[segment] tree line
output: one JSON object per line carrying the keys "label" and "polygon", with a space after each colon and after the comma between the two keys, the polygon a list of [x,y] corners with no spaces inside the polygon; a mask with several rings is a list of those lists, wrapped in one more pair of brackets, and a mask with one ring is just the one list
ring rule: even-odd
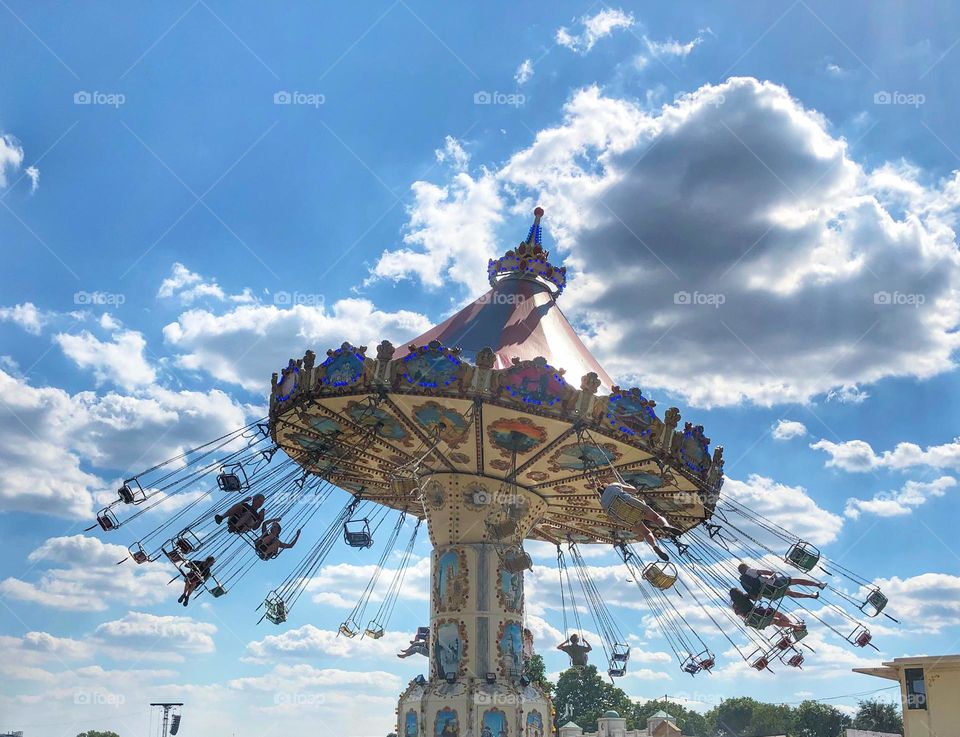
{"label": "tree line", "polygon": [[725,699],[705,713],[699,713],[672,702],[652,701],[641,703],[633,700],[620,688],[606,681],[592,665],[582,670],[570,669],[564,672],[555,685],[546,679],[542,659],[534,655],[538,662],[532,663],[532,676],[551,692],[561,727],[567,720],[561,716],[570,712],[574,721],[587,732],[596,732],[598,719],[606,710],[614,710],[627,720],[627,729],[645,728],[648,717],[662,709],[673,716],[684,734],[696,737],[763,737],[769,735],[787,735],[791,737],[838,737],[848,728],[903,734],[902,718],[897,705],[870,699],[861,701],[853,718],[831,705],[809,700],[796,705],[763,703],[747,696]]}

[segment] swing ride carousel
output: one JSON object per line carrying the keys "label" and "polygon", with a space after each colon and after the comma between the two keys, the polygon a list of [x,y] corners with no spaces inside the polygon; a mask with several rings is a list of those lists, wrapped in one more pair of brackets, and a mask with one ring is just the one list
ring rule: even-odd
{"label": "swing ride carousel", "polygon": [[[524,572],[533,566],[523,541],[536,540],[556,546],[564,634],[583,633],[582,617],[590,616],[610,678],[627,675],[631,647],[580,551],[585,545],[607,545],[617,553],[648,614],[649,634],[660,634],[686,674],[710,673],[717,660],[708,640],[716,634],[756,670],[801,666],[809,649],[803,641],[814,622],[856,647],[872,646],[872,633],[861,620],[885,614],[886,596],[868,580],[823,557],[816,547],[722,493],[722,447],[711,450],[702,427],[682,420],[676,407],[663,412],[638,389],[617,387],[579,339],[556,303],[566,284],[566,269],[552,265],[543,247],[538,207],[526,240],[489,265],[490,291],[401,350],[384,340],[369,357],[366,347],[344,343],[319,358],[310,350],[273,376],[268,416],[127,479],[114,502],[98,513],[96,526],[110,533],[127,526],[140,533],[127,558],[135,564],[170,563],[188,595],[223,597],[254,567],[281,557],[296,564],[260,606],[261,621],[284,624],[338,542],[365,553],[387,525],[375,572],[338,632],[345,637],[383,637],[403,585],[418,535],[425,526],[432,547],[429,627],[420,627],[405,655],[427,655],[430,675],[416,677],[400,696],[396,724],[402,737],[544,737],[554,718],[548,695],[527,672],[533,642],[524,625]],[[738,585],[739,562],[780,574],[762,577],[747,609],[732,610],[729,589]],[[819,598],[794,599],[788,591],[793,584],[816,575]],[[154,526],[150,511],[161,506],[169,513]],[[381,581],[393,560],[398,567]]]}

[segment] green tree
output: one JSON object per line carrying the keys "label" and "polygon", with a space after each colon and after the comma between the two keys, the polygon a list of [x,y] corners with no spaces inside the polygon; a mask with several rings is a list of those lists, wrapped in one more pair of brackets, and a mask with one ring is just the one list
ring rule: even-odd
{"label": "green tree", "polygon": [[839,737],[843,729],[850,726],[850,718],[834,707],[813,701],[804,701],[794,711],[794,726],[796,737]]}
{"label": "green tree", "polygon": [[631,723],[633,703],[623,690],[603,680],[594,666],[588,666],[580,670],[571,668],[562,673],[558,680],[554,697],[554,706],[557,714],[563,715],[570,703],[573,716],[572,719],[587,732],[597,732],[597,720],[606,710],[614,710],[628,720],[628,729],[633,727]]}
{"label": "green tree", "polygon": [[534,654],[530,659],[526,668],[526,673],[530,678],[532,682],[538,684],[551,695],[556,687],[546,676],[546,668],[542,656],[538,654]]}
{"label": "green tree", "polygon": [[726,699],[707,713],[707,724],[717,737],[740,737],[744,735],[760,735],[789,734],[793,732],[793,711],[787,706],[762,703],[748,697],[738,697],[738,698]]}
{"label": "green tree", "polygon": [[859,708],[851,726],[857,729],[896,733],[903,734],[903,724],[902,717],[899,707],[892,703],[870,699],[859,702]]}
{"label": "green tree", "polygon": [[654,700],[635,704],[631,712],[633,724],[638,728],[646,727],[647,719],[653,714],[662,710],[668,713],[675,718],[677,726],[681,728],[683,735],[695,737],[712,737],[705,717],[697,712],[689,710],[678,704]]}
{"label": "green tree", "polygon": [[93,730],[89,731],[86,731],[77,735],[77,737],[120,737],[117,733],[110,731],[98,731]]}

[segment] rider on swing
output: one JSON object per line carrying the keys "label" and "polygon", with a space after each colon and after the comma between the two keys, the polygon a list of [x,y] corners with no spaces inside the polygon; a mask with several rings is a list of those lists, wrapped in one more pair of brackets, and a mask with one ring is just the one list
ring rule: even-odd
{"label": "rider on swing", "polygon": [[223,515],[215,515],[214,520],[219,526],[226,518],[229,532],[236,534],[240,534],[257,529],[264,521],[266,510],[262,508],[266,497],[262,494],[254,495],[232,505]]}
{"label": "rider on swing", "polygon": [[593,649],[585,639],[581,642],[581,638],[576,634],[571,634],[567,640],[557,646],[557,649],[565,653],[569,656],[572,666],[578,668],[584,668],[588,663],[588,659],[587,654]]}

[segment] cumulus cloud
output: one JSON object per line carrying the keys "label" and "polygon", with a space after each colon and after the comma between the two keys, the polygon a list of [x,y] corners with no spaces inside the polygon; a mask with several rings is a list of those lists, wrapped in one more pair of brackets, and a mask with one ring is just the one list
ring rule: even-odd
{"label": "cumulus cloud", "polygon": [[121,618],[102,623],[95,630],[94,637],[101,644],[110,648],[115,653],[136,653],[137,659],[150,659],[174,661],[183,661],[185,656],[212,653],[215,649],[213,637],[218,629],[213,623],[201,622],[187,616],[159,616],[148,613],[131,611]]}
{"label": "cumulus cloud", "polygon": [[165,326],[163,332],[166,341],[177,352],[177,364],[184,369],[207,373],[219,379],[265,395],[269,391],[271,374],[285,365],[288,359],[310,348],[321,353],[330,347],[339,347],[346,338],[357,344],[375,345],[384,338],[396,343],[424,332],[432,324],[420,314],[405,310],[387,312],[377,309],[370,301],[362,299],[342,299],[329,306],[297,304],[289,308],[281,308],[275,305],[242,305],[220,314],[204,309],[192,309],[180,315],[176,321]]}
{"label": "cumulus cloud", "polygon": [[17,612],[18,602],[64,610],[90,612],[107,610],[109,602],[121,602],[132,605],[155,604],[168,596],[169,572],[152,566],[136,566],[128,562],[118,567],[117,563],[128,555],[124,546],[104,543],[95,538],[82,535],[64,537],[50,538],[28,556],[28,561],[37,565],[33,569],[47,567],[30,581],[9,577],[0,582],[0,594],[8,600],[12,609]]}
{"label": "cumulus cloud", "polygon": [[129,390],[152,384],[156,378],[156,371],[144,355],[146,342],[141,333],[129,330],[116,330],[109,341],[101,340],[85,329],[79,334],[58,333],[54,338],[65,354],[69,358],[80,368],[93,369],[97,384],[110,383]]}
{"label": "cumulus cloud", "polygon": [[445,144],[443,148],[435,150],[435,157],[438,163],[448,163],[454,170],[461,171],[465,171],[469,163],[470,157],[459,141],[452,136],[445,136]]}
{"label": "cumulus cloud", "polygon": [[947,628],[960,625],[960,577],[941,573],[929,572],[906,578],[892,577],[888,579],[879,579],[875,582],[890,599],[890,608],[894,616],[906,622],[912,631],[936,634]]}
{"label": "cumulus cloud", "polygon": [[366,638],[356,638],[352,640],[339,635],[337,631],[323,630],[311,625],[305,625],[298,628],[287,630],[278,635],[268,635],[261,640],[249,642],[247,646],[247,658],[254,662],[271,662],[278,658],[301,659],[314,659],[324,656],[343,658],[393,658],[395,654],[408,646],[411,634],[406,632],[390,631],[386,632],[383,638],[376,639]]}
{"label": "cumulus cloud", "polygon": [[[432,287],[444,276],[477,293],[483,288],[483,260],[515,243],[516,234],[495,239],[491,230],[501,216],[543,204],[559,258],[576,273],[563,299],[564,309],[584,331],[590,348],[620,382],[675,391],[690,403],[704,406],[803,401],[828,393],[850,402],[862,386],[892,376],[928,377],[953,368],[953,355],[960,341],[960,262],[953,225],[960,187],[951,180],[930,184],[920,171],[903,167],[869,171],[851,157],[846,141],[833,136],[824,117],[793,99],[784,87],[747,78],[733,78],[720,85],[707,85],[652,112],[633,100],[607,96],[594,86],[576,91],[565,107],[562,122],[538,132],[530,146],[513,154],[499,169],[471,177],[462,172],[446,186],[419,182],[414,186],[417,241],[383,256],[374,274],[415,277]],[[424,219],[453,201],[475,194],[482,187],[488,212],[472,229],[471,252],[452,246],[448,222]]]}
{"label": "cumulus cloud", "polygon": [[[323,566],[316,576],[307,584],[306,591],[312,593],[312,600],[316,603],[342,608],[352,609],[378,568],[376,564],[360,565],[341,563]],[[404,586],[397,598],[418,601],[429,601],[430,558],[413,558],[404,577]],[[385,567],[380,573],[380,581],[391,581],[397,570]],[[379,603],[383,598],[384,588],[378,587],[369,598],[372,603]]]}
{"label": "cumulus cloud", "polygon": [[633,16],[620,9],[604,9],[593,15],[580,17],[576,23],[578,30],[574,31],[566,27],[559,28],[555,35],[556,43],[573,51],[585,54],[590,51],[598,41],[611,34],[618,29],[631,27],[634,23]]}
{"label": "cumulus cloud", "polygon": [[255,301],[249,290],[245,290],[239,295],[228,295],[219,285],[215,279],[209,279],[197,273],[191,271],[181,263],[175,262],[172,267],[170,276],[163,280],[157,294],[158,298],[164,299],[177,298],[181,304],[189,305],[200,299],[209,298],[218,301],[229,301],[239,303],[247,303]]}
{"label": "cumulus cloud", "polygon": [[745,481],[729,478],[725,480],[723,492],[745,506],[789,530],[799,537],[816,545],[824,545],[836,539],[843,525],[843,518],[818,506],[804,487],[781,484],[767,477],[752,473]]}
{"label": "cumulus cloud", "polygon": [[830,457],[824,465],[850,472],[865,472],[883,468],[901,470],[919,466],[960,471],[960,438],[955,438],[952,442],[923,449],[919,445],[908,442],[898,443],[893,450],[884,451],[878,454],[868,442],[861,440],[851,440],[838,443],[822,439],[810,445],[812,449],[825,451]]}
{"label": "cumulus cloud", "polygon": [[801,437],[807,434],[807,429],[803,422],[780,419],[774,426],[772,430],[772,437],[776,440],[787,440],[798,437]]}
{"label": "cumulus cloud", "polygon": [[56,387],[34,387],[0,369],[0,412],[7,420],[7,430],[0,437],[0,509],[35,512],[70,518],[93,516],[94,502],[115,496],[114,487],[89,469],[109,470],[111,479],[118,469],[124,477],[246,424],[247,411],[222,392],[173,391],[152,385],[136,397],[112,392],[101,395],[85,391],[72,395]]}
{"label": "cumulus cloud", "polygon": [[[24,159],[24,151],[18,140],[13,135],[0,133],[0,188],[5,188],[10,184],[10,180],[21,169]],[[31,192],[35,192],[39,184],[39,170],[34,166],[30,166],[23,173],[31,180]]]}
{"label": "cumulus cloud", "polygon": [[50,321],[54,315],[48,312],[39,310],[33,303],[27,302],[10,307],[0,307],[0,322],[11,322],[17,325],[27,332],[36,335],[40,335],[43,329]]}
{"label": "cumulus cloud", "polygon": [[879,493],[868,499],[849,498],[844,511],[846,516],[855,519],[866,513],[882,517],[908,516],[916,507],[921,506],[931,499],[944,496],[948,490],[956,486],[956,480],[949,476],[943,476],[929,482],[908,481],[898,490]]}
{"label": "cumulus cloud", "polygon": [[523,85],[533,77],[534,73],[534,68],[532,60],[528,58],[523,61],[517,68],[514,78],[518,85]]}
{"label": "cumulus cloud", "polygon": [[703,37],[702,33],[698,33],[694,38],[687,42],[681,42],[672,38],[669,38],[663,41],[657,41],[645,36],[643,40],[648,51],[655,56],[685,58],[699,45],[703,42]]}

